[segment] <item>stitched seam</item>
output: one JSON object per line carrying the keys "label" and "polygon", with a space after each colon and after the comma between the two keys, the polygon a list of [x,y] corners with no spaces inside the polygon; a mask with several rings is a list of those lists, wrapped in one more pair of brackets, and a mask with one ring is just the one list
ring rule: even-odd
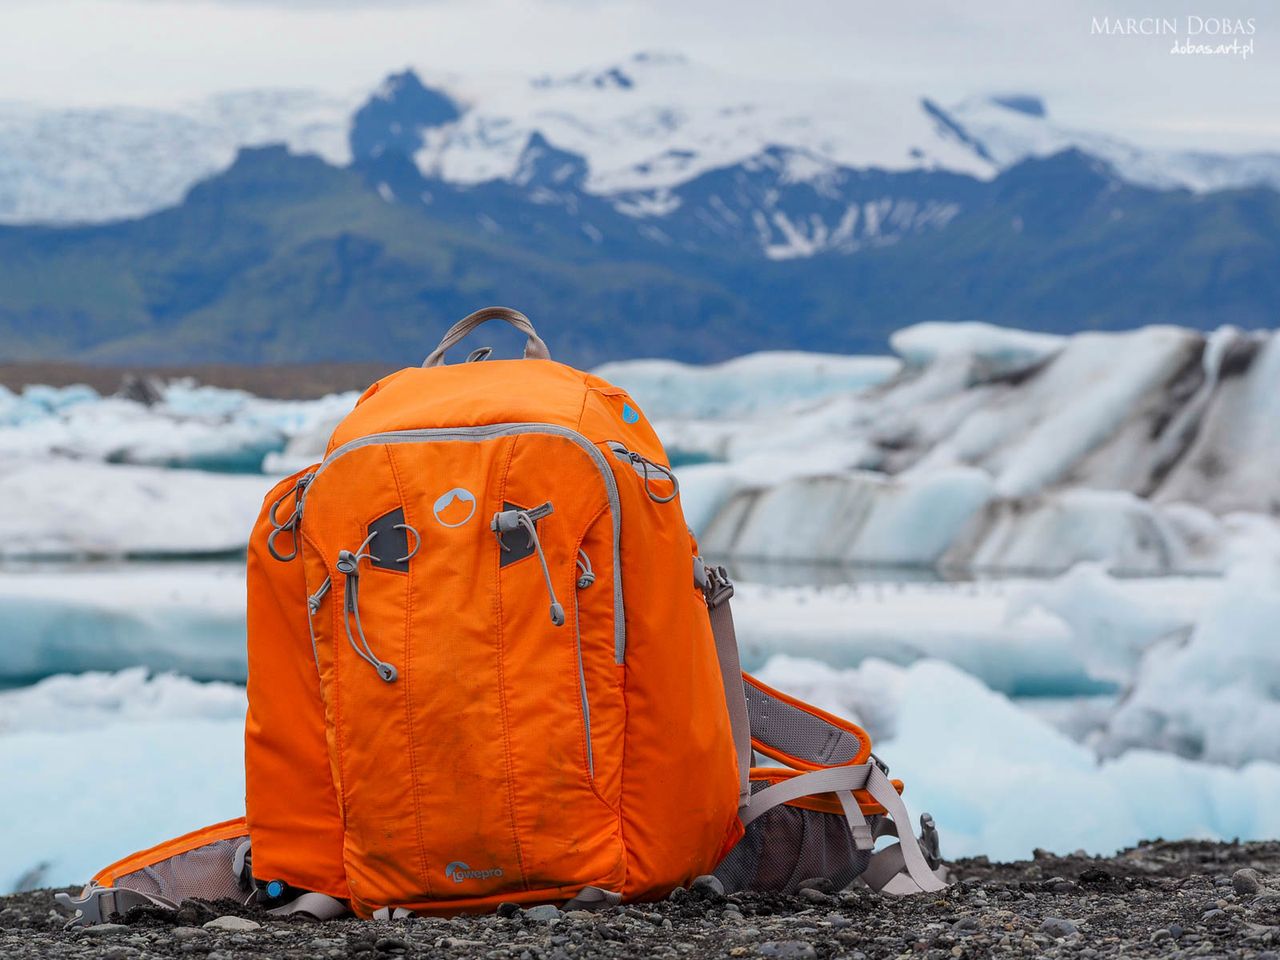
{"label": "stitched seam", "polygon": [[[412,630],[413,580],[406,570],[406,585],[403,668],[397,682],[403,682],[409,759],[411,771],[414,813],[421,874],[429,897],[434,898],[430,876],[423,829],[420,795],[420,782],[416,757],[415,730],[412,707],[412,662],[413,636]],[[408,504],[397,465],[390,445],[384,447],[402,510],[406,510]],[[405,523],[411,525],[410,519],[405,512]]]}
{"label": "stitched seam", "polygon": [[[621,845],[623,876],[622,886],[625,891],[629,872],[629,849],[626,838],[626,820],[623,811],[626,795],[627,749],[629,730],[629,703],[627,695],[627,682],[628,672],[625,663],[614,665],[615,672],[620,667],[623,672],[620,690],[622,700],[623,724],[619,778],[619,800],[617,809],[618,825],[618,834]],[[589,374],[583,374],[584,391],[575,430],[581,434],[589,398],[598,390],[588,383]],[[611,543],[613,560],[621,567],[623,561],[621,535],[617,544]],[[611,527],[609,536],[612,542],[613,532]],[[622,509],[621,497],[617,508]],[[624,608],[625,612],[625,584],[624,580]],[[616,602],[614,610],[616,616]],[[617,572],[613,571],[616,578]]]}
{"label": "stitched seam", "polygon": [[[530,889],[528,876],[521,843],[516,812],[515,780],[505,679],[505,649],[502,610],[502,599],[501,558],[499,552],[494,551],[494,588],[492,592],[496,625],[498,690],[503,737],[504,764],[513,843],[520,868],[521,882],[526,891]],[[511,464],[519,437],[515,435],[511,440],[502,472],[499,493],[502,502],[507,502],[507,483]]]}
{"label": "stitched seam", "polygon": [[[576,555],[593,527],[609,512],[607,502],[593,516],[577,539],[571,565],[572,581],[575,600],[575,631],[577,635],[577,648],[581,648],[581,639],[580,606],[577,600],[578,590],[576,584],[577,577],[576,562]],[[613,804],[600,792],[597,777],[591,776],[586,761],[586,754],[590,747],[587,740],[586,729],[586,722],[581,703],[579,709],[581,722],[580,731],[583,748],[583,770],[587,772],[589,785],[595,795],[616,817],[620,817],[620,797],[618,805]],[[583,683],[586,684],[586,663],[585,658],[581,661],[583,673]],[[586,693],[589,702],[589,683]]]}

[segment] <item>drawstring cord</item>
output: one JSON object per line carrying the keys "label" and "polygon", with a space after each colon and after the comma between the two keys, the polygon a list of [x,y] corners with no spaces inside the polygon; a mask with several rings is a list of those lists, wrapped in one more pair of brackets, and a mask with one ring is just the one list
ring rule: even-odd
{"label": "drawstring cord", "polygon": [[[346,550],[339,551],[336,567],[345,578],[343,622],[350,645],[357,655],[373,666],[382,680],[389,683],[397,679],[398,673],[395,666],[378,658],[369,645],[360,620],[358,597],[358,567],[361,560],[368,559],[376,562],[378,558],[366,550],[378,533],[374,530],[354,552]],[[359,639],[358,645],[350,627],[353,618]]]}
{"label": "drawstring cord", "polygon": [[557,599],[545,555],[531,513],[537,513],[539,517],[545,516],[551,512],[550,502],[532,511],[520,509],[502,511],[495,514],[490,526],[497,536],[500,547],[505,551],[510,549],[503,540],[503,534],[518,529],[525,529],[529,543],[539,560],[550,600],[550,620],[557,627],[564,625],[565,617],[563,607]]}
{"label": "drawstring cord", "polygon": [[596,578],[589,558],[583,549],[579,548],[578,552],[577,565],[579,572],[579,576],[577,582],[578,589],[585,589],[593,584]]}
{"label": "drawstring cord", "polygon": [[[668,468],[649,459],[634,451],[627,451],[628,458],[642,470],[644,485],[646,493],[652,501],[660,504],[669,502],[675,499],[679,492],[679,484],[673,472]],[[650,468],[660,477],[664,477],[672,486],[672,492],[666,497],[656,494],[651,486]]]}

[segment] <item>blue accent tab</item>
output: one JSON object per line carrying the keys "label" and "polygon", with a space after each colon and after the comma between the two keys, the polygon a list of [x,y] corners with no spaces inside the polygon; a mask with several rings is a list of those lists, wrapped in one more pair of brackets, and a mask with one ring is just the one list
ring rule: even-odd
{"label": "blue accent tab", "polygon": [[283,882],[279,880],[272,880],[267,884],[266,891],[268,896],[273,899],[280,897],[284,892],[285,886]]}
{"label": "blue accent tab", "polygon": [[622,418],[624,422],[630,424],[638,422],[640,418],[640,413],[624,401],[622,411]]}

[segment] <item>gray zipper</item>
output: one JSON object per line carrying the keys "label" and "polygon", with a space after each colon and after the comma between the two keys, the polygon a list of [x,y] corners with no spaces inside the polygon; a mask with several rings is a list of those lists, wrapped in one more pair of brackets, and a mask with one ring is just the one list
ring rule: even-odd
{"label": "gray zipper", "polygon": [[575,585],[574,594],[574,615],[576,648],[581,702],[583,714],[583,722],[586,744],[586,756],[589,777],[594,781],[594,769],[590,717],[590,710],[581,645],[581,634],[579,616],[578,589]]}
{"label": "gray zipper", "polygon": [[[317,639],[315,632],[314,617],[318,612],[323,598],[327,593],[331,584],[330,579],[327,575],[324,581],[314,594],[309,595],[307,599],[308,614],[307,618],[308,630],[313,652],[313,656],[318,674],[320,670]],[[302,562],[302,543],[300,517],[294,531],[296,539],[299,562]]]}
{"label": "gray zipper", "polygon": [[534,422],[513,422],[470,427],[426,428],[375,433],[349,441],[336,448],[321,462],[303,491],[298,505],[299,523],[304,512],[306,499],[316,480],[332,462],[352,451],[367,446],[397,443],[420,443],[456,441],[477,442],[503,436],[531,433],[561,436],[574,442],[590,456],[604,480],[610,507],[613,537],[614,625],[615,663],[625,664],[626,637],[625,614],[620,557],[621,505],[616,481],[604,455],[590,440],[576,431],[554,424]]}

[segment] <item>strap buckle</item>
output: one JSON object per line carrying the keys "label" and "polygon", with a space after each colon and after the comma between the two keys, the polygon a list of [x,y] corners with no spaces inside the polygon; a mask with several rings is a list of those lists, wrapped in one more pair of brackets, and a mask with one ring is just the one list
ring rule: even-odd
{"label": "strap buckle", "polygon": [[728,575],[726,568],[722,565],[705,565],[705,582],[701,585],[708,608],[714,609],[730,599],[734,594],[734,586]]}
{"label": "strap buckle", "polygon": [[927,813],[922,813],[920,820],[921,831],[919,839],[921,850],[930,868],[936,871],[942,862],[939,835],[932,817]]}
{"label": "strap buckle", "polygon": [[107,922],[112,916],[125,914],[134,907],[150,905],[176,909],[176,904],[161,897],[144,894],[128,888],[106,887],[90,884],[82,893],[82,897],[74,898],[66,893],[58,893],[54,895],[55,902],[73,914],[65,925],[67,930]]}

